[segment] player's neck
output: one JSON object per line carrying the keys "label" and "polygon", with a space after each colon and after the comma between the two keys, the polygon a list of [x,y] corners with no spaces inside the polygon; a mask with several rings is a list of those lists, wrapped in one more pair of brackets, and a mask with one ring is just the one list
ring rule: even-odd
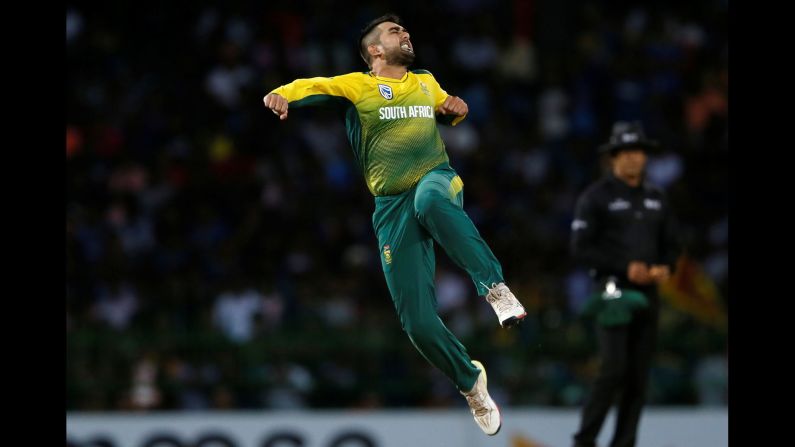
{"label": "player's neck", "polygon": [[403,66],[396,66],[388,65],[385,63],[374,63],[371,72],[374,75],[379,77],[390,78],[399,80],[403,78],[407,72],[407,67]]}

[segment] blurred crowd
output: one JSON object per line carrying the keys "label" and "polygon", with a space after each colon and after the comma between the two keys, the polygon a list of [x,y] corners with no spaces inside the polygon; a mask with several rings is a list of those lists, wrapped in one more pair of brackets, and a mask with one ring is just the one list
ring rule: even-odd
{"label": "blurred crowd", "polygon": [[[217,409],[466,406],[450,382],[422,359],[401,330],[380,267],[378,247],[371,225],[373,200],[354,164],[340,115],[333,109],[294,109],[283,123],[261,105],[263,95],[297,77],[329,76],[368,69],[357,55],[358,30],[369,20],[390,11],[402,16],[418,54],[414,68],[428,69],[449,93],[463,97],[471,113],[459,126],[440,128],[452,164],[464,180],[465,209],[503,265],[506,281],[529,310],[529,318],[515,330],[503,331],[465,273],[437,251],[439,314],[474,356],[489,366],[491,394],[504,406],[579,405],[598,367],[591,323],[579,315],[591,288],[586,270],[572,262],[567,248],[576,195],[605,171],[596,151],[615,120],[639,120],[664,149],[649,159],[648,179],[666,190],[678,214],[686,251],[714,285],[722,305],[728,297],[727,2],[588,2],[447,0],[402,10],[375,3],[365,8],[334,0],[261,2],[168,2],[143,10],[131,2],[100,6],[71,2],[66,13],[67,90],[66,145],[66,377],[68,410]],[[663,305],[659,345],[651,377],[651,405],[727,405],[726,331],[675,307]]]}

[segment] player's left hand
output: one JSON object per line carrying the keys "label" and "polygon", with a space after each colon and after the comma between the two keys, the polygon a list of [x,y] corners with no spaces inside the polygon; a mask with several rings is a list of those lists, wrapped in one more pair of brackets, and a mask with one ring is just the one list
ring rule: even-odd
{"label": "player's left hand", "polygon": [[448,96],[442,105],[438,106],[437,112],[447,115],[450,114],[458,116],[462,116],[468,114],[468,107],[466,103],[460,98],[455,96]]}

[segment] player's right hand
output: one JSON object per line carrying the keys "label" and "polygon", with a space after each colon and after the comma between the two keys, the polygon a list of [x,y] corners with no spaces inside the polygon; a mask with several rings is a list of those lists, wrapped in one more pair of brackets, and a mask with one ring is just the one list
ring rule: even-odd
{"label": "player's right hand", "polygon": [[288,101],[283,97],[277,94],[273,93],[268,93],[263,99],[264,105],[273,111],[273,113],[279,116],[280,120],[283,120],[287,119],[288,113]]}

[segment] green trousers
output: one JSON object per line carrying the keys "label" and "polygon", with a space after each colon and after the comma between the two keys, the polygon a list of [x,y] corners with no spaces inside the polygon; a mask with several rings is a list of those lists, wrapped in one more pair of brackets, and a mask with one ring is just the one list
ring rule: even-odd
{"label": "green trousers", "polygon": [[445,164],[433,169],[421,179],[415,187],[400,194],[376,197],[373,224],[378,239],[385,278],[403,329],[419,352],[432,364],[449,377],[461,391],[469,391],[474,385],[480,371],[472,365],[466,349],[446,327],[438,316],[434,282],[435,266],[434,241],[440,244],[450,258],[470,275],[479,296],[485,296],[493,283],[503,282],[501,266],[463,209],[463,183],[452,168]]}

